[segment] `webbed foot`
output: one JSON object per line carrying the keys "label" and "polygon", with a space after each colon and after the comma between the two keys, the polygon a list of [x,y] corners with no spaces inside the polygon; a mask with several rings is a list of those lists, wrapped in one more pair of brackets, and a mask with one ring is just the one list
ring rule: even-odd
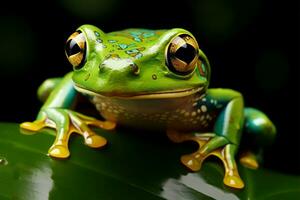
{"label": "webbed foot", "polygon": [[180,143],[186,141],[196,141],[199,145],[199,149],[195,152],[191,154],[181,156],[181,162],[188,168],[193,171],[197,171],[201,169],[202,164],[205,159],[210,156],[213,155],[219,158],[223,163],[225,169],[225,173],[223,181],[225,185],[235,188],[240,189],[244,187],[244,184],[241,178],[240,178],[234,156],[237,149],[236,145],[229,143],[226,138],[211,133],[197,134],[198,133],[192,134],[181,133],[174,131],[168,131],[167,134],[171,141],[176,143]]}
{"label": "webbed foot", "polygon": [[48,154],[53,157],[60,158],[66,158],[70,156],[68,145],[70,135],[75,132],[83,136],[86,145],[93,148],[97,148],[105,146],[107,144],[107,140],[103,137],[98,135],[87,126],[92,125],[106,130],[110,130],[115,129],[116,123],[108,121],[101,121],[91,117],[72,111],[65,109],[49,108],[42,111],[41,112],[38,119],[33,122],[25,122],[20,125],[20,127],[27,130],[36,132],[40,130],[45,127],[55,128],[57,132],[56,138],[53,144],[49,149]]}

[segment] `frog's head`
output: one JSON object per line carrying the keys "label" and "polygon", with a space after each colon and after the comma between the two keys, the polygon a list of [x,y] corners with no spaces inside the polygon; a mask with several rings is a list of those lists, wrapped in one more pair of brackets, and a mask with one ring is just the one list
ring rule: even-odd
{"label": "frog's head", "polygon": [[192,34],[184,29],[158,30],[136,29],[130,29],[106,34],[97,27],[90,25],[83,25],[74,33],[68,39],[66,45],[66,54],[69,61],[73,66],[73,79],[76,89],[86,93],[91,93],[108,96],[127,98],[172,98],[181,97],[193,94],[197,92],[205,92],[208,86],[210,74],[210,68],[209,63],[206,57],[199,47],[196,40]]}

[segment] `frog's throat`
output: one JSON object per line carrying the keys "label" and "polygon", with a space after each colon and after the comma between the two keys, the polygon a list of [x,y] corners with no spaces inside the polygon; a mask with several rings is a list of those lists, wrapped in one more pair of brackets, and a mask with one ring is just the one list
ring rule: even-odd
{"label": "frog's throat", "polygon": [[77,85],[74,85],[75,89],[80,92],[86,94],[93,96],[108,97],[118,98],[129,99],[159,99],[172,98],[176,98],[188,96],[200,92],[204,89],[204,87],[190,88],[182,90],[173,90],[157,92],[147,93],[132,93],[128,94],[124,93],[125,94],[115,93],[99,93],[85,89]]}

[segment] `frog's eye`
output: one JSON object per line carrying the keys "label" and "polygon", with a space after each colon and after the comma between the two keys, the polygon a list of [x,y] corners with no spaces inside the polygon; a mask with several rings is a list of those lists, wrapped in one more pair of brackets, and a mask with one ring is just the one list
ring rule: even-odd
{"label": "frog's eye", "polygon": [[65,53],[69,61],[75,69],[80,69],[83,65],[85,59],[86,45],[86,41],[84,35],[84,34],[79,31],[76,31],[69,37],[66,43],[65,49]]}
{"label": "frog's eye", "polygon": [[187,34],[182,34],[172,39],[172,40],[169,44],[166,50],[166,65],[168,66],[169,70],[177,74],[182,75],[187,75],[194,71],[194,70],[196,66],[199,61],[198,56],[198,45],[195,39],[191,36]]}

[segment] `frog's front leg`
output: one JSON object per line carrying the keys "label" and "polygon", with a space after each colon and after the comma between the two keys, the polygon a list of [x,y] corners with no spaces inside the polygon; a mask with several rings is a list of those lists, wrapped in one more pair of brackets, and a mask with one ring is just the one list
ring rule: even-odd
{"label": "frog's front leg", "polygon": [[86,116],[68,109],[71,107],[77,94],[73,86],[71,78],[72,74],[70,73],[64,77],[64,79],[60,80],[53,90],[43,106],[40,111],[37,118],[34,122],[25,122],[20,125],[22,129],[23,128],[32,131],[38,131],[45,127],[50,127],[56,129],[57,133],[55,141],[48,151],[49,155],[53,157],[64,158],[68,157],[70,155],[68,147],[68,143],[70,135],[74,132],[78,133],[83,136],[85,140],[85,144],[91,147],[95,148],[103,146],[107,143],[106,139],[102,137],[95,134],[87,125],[92,125],[97,126],[101,128],[109,130],[115,128],[115,123],[106,121],[100,121],[94,118]]}
{"label": "frog's front leg", "polygon": [[241,95],[235,91],[223,89],[212,89],[208,91],[206,98],[216,100],[220,105],[224,105],[214,124],[213,133],[192,133],[194,134],[179,133],[173,130],[168,130],[168,135],[171,140],[175,142],[181,142],[190,140],[195,141],[199,144],[200,148],[195,152],[189,155],[185,155],[180,158],[183,164],[193,171],[198,171],[201,167],[203,161],[210,155],[215,155],[221,159],[225,168],[225,175],[223,181],[225,185],[235,188],[243,188],[244,184],[239,175],[235,159],[235,153],[236,155],[241,135],[241,130],[243,123],[243,99]]}

